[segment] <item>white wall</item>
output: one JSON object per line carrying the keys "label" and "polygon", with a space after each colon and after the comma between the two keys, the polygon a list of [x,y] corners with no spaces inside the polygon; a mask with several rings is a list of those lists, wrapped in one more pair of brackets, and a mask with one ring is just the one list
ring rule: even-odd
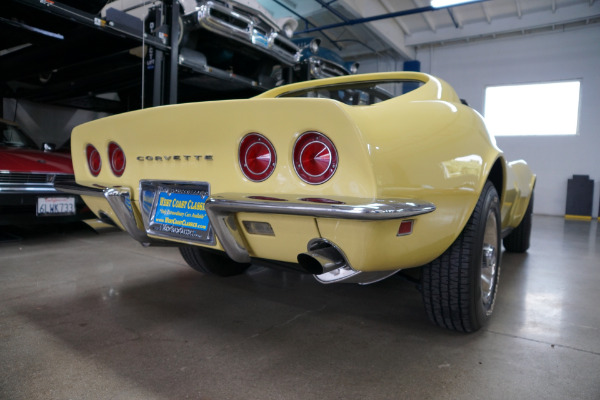
{"label": "white wall", "polygon": [[[482,113],[485,87],[489,85],[544,82],[571,79],[582,79],[579,130],[578,136],[544,137],[498,137],[497,142],[509,160],[525,159],[538,176],[535,207],[534,212],[539,214],[560,215],[565,214],[567,180],[574,174],[588,174],[596,183],[593,211],[597,217],[600,186],[600,28],[597,24],[571,30],[488,40],[421,49],[417,54],[422,71],[444,78],[456,89],[460,97],[467,99],[470,105]],[[361,73],[378,67],[379,71],[390,70],[403,64],[379,57],[372,60],[361,60]]]}

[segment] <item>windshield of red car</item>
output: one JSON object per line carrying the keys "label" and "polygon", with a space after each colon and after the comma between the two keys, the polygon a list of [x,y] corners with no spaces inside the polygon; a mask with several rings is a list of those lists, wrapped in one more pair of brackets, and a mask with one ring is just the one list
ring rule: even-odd
{"label": "windshield of red car", "polygon": [[348,105],[357,105],[361,106],[375,104],[404,94],[416,89],[421,86],[424,82],[412,80],[384,80],[386,81],[351,82],[313,87],[284,93],[277,97],[298,97],[327,98],[336,100],[344,103]]}
{"label": "windshield of red car", "polygon": [[17,126],[1,122],[0,121],[0,146],[8,147],[31,148],[36,148],[35,143],[24,134]]}

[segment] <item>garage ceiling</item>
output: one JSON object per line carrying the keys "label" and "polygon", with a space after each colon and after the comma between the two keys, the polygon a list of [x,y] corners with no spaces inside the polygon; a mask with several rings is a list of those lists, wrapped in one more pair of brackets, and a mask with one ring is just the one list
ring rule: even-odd
{"label": "garage ceiling", "polygon": [[[595,24],[600,28],[600,0],[487,0],[433,11],[428,0],[258,0],[269,11],[277,18],[293,16],[298,19],[297,37],[320,37],[323,46],[337,51],[348,60],[357,60],[375,55],[384,55],[403,60],[415,59],[418,47],[488,39],[548,30],[568,29]],[[55,2],[51,0],[0,0],[0,97],[17,98],[34,102],[113,112],[135,109],[140,106],[143,69],[138,53],[131,50],[140,47],[140,40],[124,35],[118,30],[98,29],[91,13],[86,25],[69,14],[58,16],[49,13],[47,5]],[[204,95],[211,99],[218,95],[229,98],[234,95],[229,92],[200,91],[193,85],[180,85],[179,98],[189,101],[200,101]],[[107,0],[61,0],[62,4],[87,4],[97,10]],[[239,98],[256,94],[256,89],[249,88],[235,93]],[[119,100],[100,95],[118,93]],[[589,30],[600,37],[600,30]],[[152,3],[158,0],[135,0]],[[251,3],[256,0],[236,0]],[[379,16],[376,21],[364,21]]]}
{"label": "garage ceiling", "polygon": [[[487,39],[508,35],[523,34],[545,30],[562,29],[600,22],[600,2],[593,0],[490,0],[430,11],[430,0],[261,0],[262,4],[278,18],[295,13],[301,17],[297,32],[302,36],[318,35],[323,41],[323,45],[338,49],[345,58],[358,58],[376,53],[411,59],[415,57],[415,51],[419,46],[442,45],[458,41],[467,41]],[[407,15],[361,24],[355,24],[325,29],[321,28],[339,24],[357,22],[364,18],[394,13],[406,13]]]}

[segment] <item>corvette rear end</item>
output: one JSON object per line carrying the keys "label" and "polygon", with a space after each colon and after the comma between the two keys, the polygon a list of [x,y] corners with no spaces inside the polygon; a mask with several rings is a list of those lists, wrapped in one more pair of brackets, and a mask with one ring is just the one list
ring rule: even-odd
{"label": "corvette rear end", "polygon": [[[307,245],[314,239],[323,239],[319,229],[331,230],[332,243],[348,240],[355,241],[354,234],[338,238],[349,226],[329,227],[330,218],[343,225],[356,226],[362,233],[371,230],[370,225],[386,225],[392,239],[397,240],[401,222],[435,210],[434,204],[409,196],[403,199],[381,197],[374,183],[372,166],[359,132],[337,104],[319,99],[258,100],[236,101],[188,105],[143,111],[97,121],[75,130],[73,148],[79,147],[77,179],[79,184],[111,189],[103,193],[111,206],[97,211],[112,219],[143,243],[159,243],[166,240],[224,250],[236,262],[249,262],[251,257],[297,263],[297,255],[307,251]],[[361,270],[395,270],[404,266],[369,254],[391,251],[367,246],[359,251],[343,250],[349,258],[365,258],[356,263]],[[328,116],[316,125],[297,122],[300,108],[303,113]],[[143,145],[152,131],[164,133],[152,137],[152,149]],[[90,127],[88,138],[78,131]],[[380,239],[374,234],[371,239],[374,245]]]}
{"label": "corvette rear end", "polygon": [[[449,85],[429,75],[414,73],[390,73],[336,78],[284,86],[252,99],[177,105],[137,111],[87,123],[73,130],[72,145],[77,184],[68,189],[80,193],[99,217],[113,221],[144,245],[180,245],[183,257],[193,268],[226,276],[243,271],[252,260],[260,259],[300,268],[324,283],[341,282],[371,283],[404,269],[432,263],[453,245],[479,206],[481,192],[492,186],[504,202],[498,201],[497,228],[508,232],[519,225],[531,196],[534,177],[526,167],[520,187],[510,180],[514,174],[486,130],[480,115],[463,105]],[[392,81],[413,84],[403,95],[395,97],[379,87]],[[499,260],[498,245],[487,256]]]}

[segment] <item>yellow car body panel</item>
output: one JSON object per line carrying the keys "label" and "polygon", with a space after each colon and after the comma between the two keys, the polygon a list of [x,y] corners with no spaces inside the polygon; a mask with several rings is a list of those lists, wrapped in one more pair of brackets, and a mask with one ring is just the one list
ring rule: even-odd
{"label": "yellow car body panel", "polygon": [[[145,230],[140,199],[140,181],[207,182],[210,186],[210,195],[216,197],[231,193],[243,196],[271,196],[289,198],[361,199],[376,203],[393,199],[424,201],[435,205],[435,211],[398,219],[375,220],[339,219],[314,215],[287,215],[275,213],[240,212],[235,215],[238,227],[244,227],[244,221],[267,222],[273,228],[273,235],[250,233],[244,228],[238,229],[241,244],[252,257],[295,263],[297,255],[306,250],[310,239],[323,238],[340,248],[352,267],[358,271],[387,271],[420,266],[440,256],[456,239],[469,219],[485,183],[492,176],[501,197],[502,229],[518,227],[533,191],[535,176],[523,161],[507,163],[479,114],[462,103],[452,88],[440,79],[422,73],[398,72],[347,76],[294,84],[271,90],[252,99],[173,105],[131,112],[90,122],[75,128],[72,137],[72,154],[77,183],[88,188],[125,188],[130,192],[132,209],[138,229]],[[403,95],[372,105],[352,106],[330,99],[312,98],[280,98],[286,94],[319,85],[393,79],[422,81],[419,88]],[[319,185],[306,184],[296,174],[293,163],[293,147],[299,136],[308,131],[319,131],[334,143],[339,155],[337,170],[331,179]],[[263,135],[273,144],[277,155],[277,163],[273,175],[261,182],[254,182],[245,177],[240,167],[238,152],[242,137],[253,132]],[[126,167],[122,177],[117,177],[111,171],[107,149],[111,142],[117,143],[126,154]],[[104,165],[97,178],[90,173],[86,158],[87,145],[93,145],[100,153]],[[104,197],[85,198],[95,213],[116,217]],[[412,220],[412,233],[398,236],[400,221]],[[197,245],[223,250],[222,237],[212,243],[193,243]],[[164,239],[148,231],[149,238]],[[172,242],[190,243],[173,237]]]}

